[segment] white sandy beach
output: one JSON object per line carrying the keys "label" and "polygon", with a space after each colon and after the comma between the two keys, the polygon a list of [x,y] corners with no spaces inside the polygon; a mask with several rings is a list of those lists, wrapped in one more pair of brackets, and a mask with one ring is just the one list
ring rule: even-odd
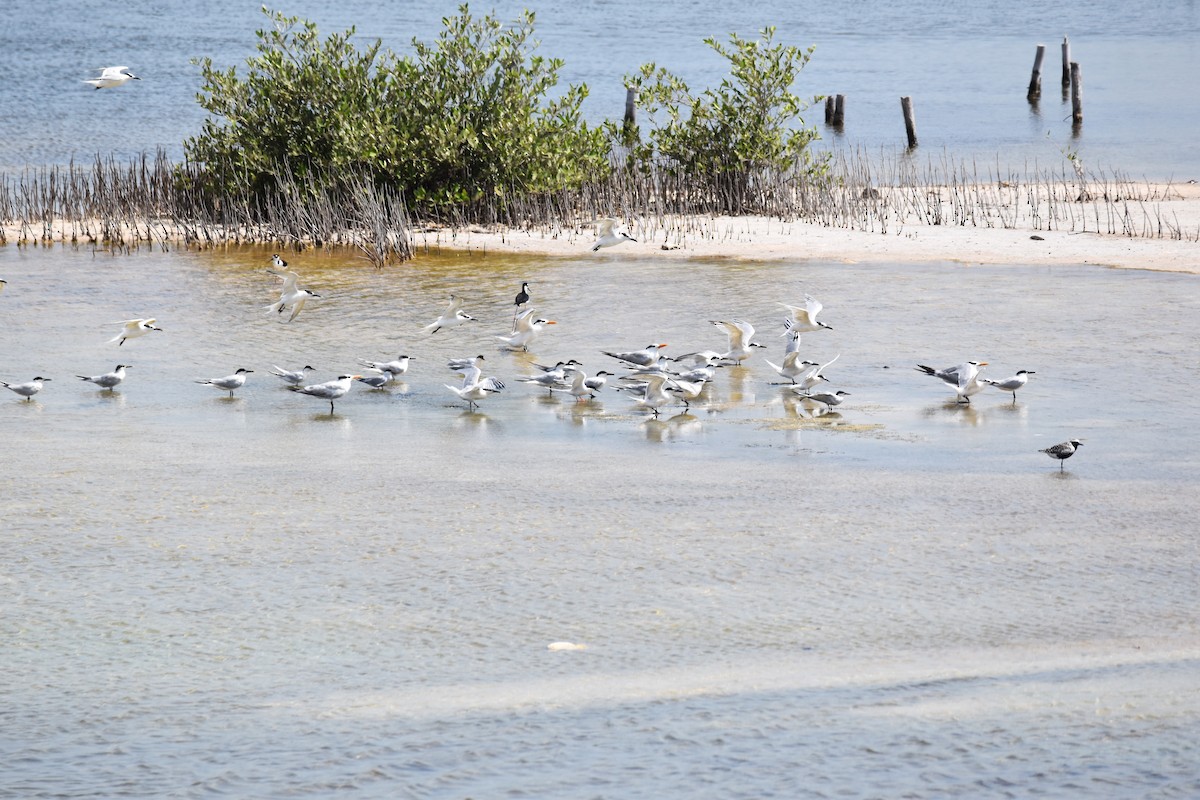
{"label": "white sandy beach", "polygon": [[[967,264],[1015,264],[1040,265],[1092,264],[1108,267],[1191,273],[1200,273],[1200,186],[1193,183],[1153,188],[1166,197],[1135,209],[1147,221],[1159,218],[1171,220],[1184,234],[1182,239],[1096,233],[1094,224],[1087,230],[1046,230],[1018,222],[1015,228],[926,224],[919,222],[890,223],[885,233],[757,217],[723,217],[691,222],[689,231],[671,230],[634,220],[625,220],[627,230],[639,239],[599,253],[616,257],[629,252],[666,258],[793,259],[842,260],[846,262],[959,262]],[[595,233],[585,226],[556,235],[540,230],[428,230],[414,235],[414,243],[418,246],[496,253],[571,256],[589,252]]]}

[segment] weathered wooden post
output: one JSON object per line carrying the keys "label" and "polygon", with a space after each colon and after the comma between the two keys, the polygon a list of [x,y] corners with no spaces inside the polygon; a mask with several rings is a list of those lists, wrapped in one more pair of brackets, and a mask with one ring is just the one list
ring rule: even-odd
{"label": "weathered wooden post", "polygon": [[627,87],[627,94],[625,103],[624,118],[624,126],[626,130],[632,130],[636,125],[636,103],[638,91],[635,87]]}
{"label": "weathered wooden post", "polygon": [[1061,85],[1065,94],[1071,84],[1070,63],[1070,49],[1068,39],[1065,35],[1061,46],[1062,58],[1062,72]]}
{"label": "weathered wooden post", "polygon": [[1031,103],[1035,103],[1040,98],[1041,92],[1041,74],[1043,61],[1045,53],[1045,46],[1041,44],[1037,45],[1035,60],[1027,93],[1027,100]]}
{"label": "weathered wooden post", "polygon": [[836,94],[833,122],[834,127],[840,128],[844,125],[845,105],[845,94]]}
{"label": "weathered wooden post", "polygon": [[1082,103],[1082,85],[1080,64],[1074,61],[1070,63],[1071,89],[1072,111],[1072,122],[1075,127],[1081,126],[1083,120]]}
{"label": "weathered wooden post", "polygon": [[916,148],[918,143],[915,128],[915,123],[912,100],[910,96],[903,96],[901,99],[902,110],[905,124],[907,139],[909,149]]}
{"label": "weathered wooden post", "polygon": [[830,95],[825,97],[825,125],[832,125],[835,111],[835,99],[833,95]]}

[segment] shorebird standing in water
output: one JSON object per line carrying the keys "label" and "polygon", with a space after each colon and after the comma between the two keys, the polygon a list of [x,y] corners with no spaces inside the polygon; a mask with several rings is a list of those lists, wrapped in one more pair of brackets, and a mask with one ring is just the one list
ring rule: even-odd
{"label": "shorebird standing in water", "polygon": [[39,376],[28,382],[17,384],[12,384],[0,381],[0,385],[29,400],[43,388],[43,382],[52,379]]}
{"label": "shorebird standing in water", "polygon": [[916,369],[928,375],[938,378],[955,391],[957,396],[956,403],[970,403],[970,397],[983,389],[985,384],[978,379],[979,367],[986,366],[988,362],[978,362],[970,361],[963,364],[938,370],[925,365],[917,365]]}
{"label": "shorebird standing in water", "polygon": [[100,387],[110,391],[124,380],[126,376],[125,370],[132,367],[130,365],[118,364],[112,372],[96,376],[88,376],[76,375],[85,382],[91,382]]}
{"label": "shorebird standing in water", "polygon": [[204,385],[209,385],[221,389],[229,391],[229,396],[233,397],[234,390],[242,387],[245,383],[247,375],[254,371],[243,368],[238,368],[235,373],[227,376],[211,379],[196,379],[195,382]]}
{"label": "shorebird standing in water", "polygon": [[1036,374],[1034,371],[1020,370],[1011,377],[1002,380],[982,379],[982,382],[997,388],[1003,391],[1011,392],[1014,404],[1016,401],[1016,391],[1026,385],[1029,375]]}
{"label": "shorebird standing in water", "polygon": [[520,291],[516,296],[514,300],[514,315],[513,319],[512,332],[516,332],[516,320],[521,308],[530,300],[530,295],[528,291],[529,287],[529,282],[523,282]]}
{"label": "shorebird standing in water", "polygon": [[1081,446],[1082,442],[1077,439],[1072,439],[1038,451],[1060,461],[1060,473],[1064,467],[1063,462],[1074,455],[1077,449]]}

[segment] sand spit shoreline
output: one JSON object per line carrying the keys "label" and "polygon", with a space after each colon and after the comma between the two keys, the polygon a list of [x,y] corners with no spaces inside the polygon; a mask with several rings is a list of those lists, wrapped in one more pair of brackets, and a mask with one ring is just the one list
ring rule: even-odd
{"label": "sand spit shoreline", "polygon": [[[584,223],[573,227],[419,227],[408,232],[415,256],[440,251],[556,257],[769,260],[822,260],[889,263],[946,262],[986,265],[1014,264],[1040,266],[1091,264],[1102,267],[1200,274],[1200,185],[1173,184],[1150,188],[1157,199],[1133,202],[1135,209],[1126,212],[1143,230],[1152,229],[1156,221],[1166,220],[1182,237],[1103,232],[1105,219],[1088,220],[1083,213],[1077,226],[1048,225],[1035,214],[1014,214],[1006,223],[984,214],[978,223],[930,224],[921,220],[882,217],[865,225],[837,226],[756,216],[722,217],[638,217],[623,219],[623,228],[639,240],[592,253],[595,230]],[[106,246],[89,232],[103,227],[55,220],[50,223],[6,223],[2,226],[4,243],[21,247],[63,244]],[[237,236],[210,242],[173,233],[169,223],[144,223],[123,247],[164,243],[201,249],[252,243]]]}

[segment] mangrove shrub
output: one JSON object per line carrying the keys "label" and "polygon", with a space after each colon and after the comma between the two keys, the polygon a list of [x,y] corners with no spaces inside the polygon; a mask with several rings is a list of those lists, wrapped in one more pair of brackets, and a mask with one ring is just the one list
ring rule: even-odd
{"label": "mangrove shrub", "polygon": [[198,61],[205,81],[197,100],[209,114],[199,135],[185,142],[188,160],[201,166],[212,191],[266,193],[282,177],[324,184],[345,175],[367,176],[381,185],[402,192],[415,207],[433,210],[444,204],[492,206],[508,196],[577,186],[608,168],[609,145],[606,131],[585,125],[578,108],[587,95],[587,85],[571,85],[553,97],[562,61],[535,55],[534,14],[527,11],[511,26],[490,15],[475,18],[464,4],[457,15],[445,18],[438,38],[430,43],[412,40],[413,55],[398,56],[375,42],[360,50],[353,44],[354,28],[322,39],[313,23],[263,9],[274,24],[258,32],[257,54],[247,60],[244,75],[235,68],[217,69],[209,58]]}
{"label": "mangrove shrub", "polygon": [[630,157],[634,164],[653,163],[684,179],[684,185],[699,185],[708,193],[720,196],[727,211],[742,211],[753,205],[753,193],[765,177],[785,172],[810,176],[824,170],[824,162],[813,157],[808,145],[819,137],[815,128],[804,123],[801,113],[820,97],[804,100],[791,89],[800,72],[810,59],[814,48],[803,49],[774,42],[775,27],[766,27],[757,39],[747,39],[731,33],[727,44],[709,36],[703,42],[729,62],[729,74],[718,86],[695,94],[683,79],[654,63],[644,64],[637,73],[625,77],[627,87],[638,89],[638,106],[649,123],[647,137],[630,139]]}

